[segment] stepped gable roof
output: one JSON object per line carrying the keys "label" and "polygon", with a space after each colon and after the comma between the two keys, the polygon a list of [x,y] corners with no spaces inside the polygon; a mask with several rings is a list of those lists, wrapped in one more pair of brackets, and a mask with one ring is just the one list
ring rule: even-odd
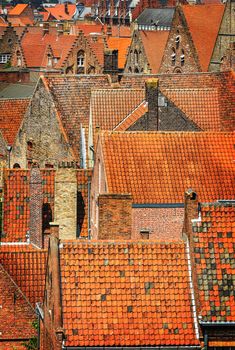
{"label": "stepped gable roof", "polygon": [[36,302],[42,302],[44,293],[46,267],[47,251],[46,249],[36,249],[30,245],[0,245],[0,263],[11,277],[11,278],[17,285],[23,293],[34,309]]}
{"label": "stepped gable roof", "polygon": [[29,5],[27,4],[17,4],[16,6],[9,11],[8,15],[13,16],[17,16],[22,14],[26,9]]}
{"label": "stepped gable roof", "polygon": [[199,60],[203,71],[207,71],[214,48],[216,40],[219,30],[225,7],[225,5],[221,4],[208,4],[206,5],[195,6],[193,5],[183,5],[182,9],[187,22],[188,27],[198,54]]}
{"label": "stepped gable roof", "polygon": [[148,112],[148,103],[145,101],[143,101],[125,118],[114,128],[114,131],[125,131],[127,130],[133,125],[142,117]]}
{"label": "stepped gable roof", "polygon": [[30,100],[28,99],[0,99],[0,129],[5,140],[8,145],[13,145],[14,142],[18,131],[27,109]]}
{"label": "stepped gable roof", "polygon": [[198,193],[200,200],[214,201],[218,198],[225,199],[233,199],[235,195],[234,178],[235,171],[234,152],[235,133],[185,132],[102,132],[100,135],[100,140],[106,177],[107,193],[131,193],[134,203],[183,203],[183,194],[186,188],[194,188]]}
{"label": "stepped gable roof", "polygon": [[200,305],[200,313],[204,322],[235,322],[235,302],[234,287],[235,283],[234,279],[235,273],[234,263],[235,229],[235,204],[227,203],[220,203],[203,203],[201,206],[201,223],[193,223],[193,231],[194,257],[197,277]]}
{"label": "stepped gable roof", "polygon": [[142,13],[138,16],[137,21],[138,25],[143,25],[154,26],[154,24],[157,28],[158,26],[163,27],[171,27],[174,13],[175,9],[173,8],[154,8],[156,9],[150,8],[145,8]]}
{"label": "stepped gable roof", "polygon": [[193,319],[193,307],[191,296],[186,246],[183,242],[167,242],[144,241],[140,242],[134,241],[91,242],[87,243],[70,242],[62,241],[60,245],[61,289],[63,312],[63,327],[66,335],[65,346],[145,346],[168,345],[199,345]]}
{"label": "stepped gable roof", "polygon": [[[76,10],[76,5],[74,4],[66,4],[68,5],[62,4],[56,4],[55,6],[51,7],[44,7],[44,10],[48,12],[49,14],[49,15],[48,19],[50,16],[59,21],[60,20],[72,20]],[[66,8],[67,6],[67,11],[69,12],[66,12]]]}
{"label": "stepped gable roof", "polygon": [[99,75],[92,75],[60,76],[49,75],[45,78],[43,78],[44,83],[51,93],[53,98],[64,129],[69,141],[73,148],[75,154],[79,160],[80,138],[80,132],[81,124],[88,132],[90,109],[90,101],[91,91],[94,86],[105,88],[110,88],[110,83],[107,75]]}
{"label": "stepped gable roof", "polygon": [[[43,29],[39,30],[31,30],[24,35],[21,44],[23,51],[27,67],[47,67],[48,63],[47,58],[47,50],[51,48],[53,56],[57,58],[58,60],[57,64],[55,64],[54,68],[61,68],[63,65],[74,43],[76,42],[77,38],[75,35],[58,35],[55,28],[50,28],[49,33],[43,35]],[[37,51],[37,55],[33,54]]]}
{"label": "stepped gable roof", "polygon": [[118,50],[118,68],[120,69],[124,69],[128,52],[129,47],[131,43],[131,38],[127,38],[121,37],[123,38],[115,37],[109,37],[107,40],[107,45],[109,49],[114,49]]}
{"label": "stepped gable roof", "polygon": [[153,74],[158,73],[162,60],[167,40],[169,35],[169,31],[139,31],[140,35],[144,48],[147,59],[150,67]]}
{"label": "stepped gable roof", "polygon": [[104,51],[105,47],[103,38],[98,36],[97,38],[97,35],[95,41],[94,38],[92,35],[87,35],[86,38],[90,46],[90,47],[100,66],[103,67],[104,65]]}
{"label": "stepped gable roof", "polygon": [[0,287],[1,303],[3,306],[0,316],[1,332],[1,340],[9,341],[17,339],[18,341],[22,338],[22,341],[35,335],[35,330],[33,329],[32,322],[36,317],[34,310],[22,293],[21,291],[9,275],[4,269],[0,263]]}
{"label": "stepped gable roof", "polygon": [[143,89],[98,89],[91,92],[91,108],[93,132],[98,125],[101,130],[112,130],[130,114],[143,100],[145,96],[145,93]]}

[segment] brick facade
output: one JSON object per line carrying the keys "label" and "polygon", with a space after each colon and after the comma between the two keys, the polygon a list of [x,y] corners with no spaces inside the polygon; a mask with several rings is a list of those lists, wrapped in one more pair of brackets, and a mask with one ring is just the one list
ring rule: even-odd
{"label": "brick facade", "polygon": [[[13,55],[14,48],[16,44],[18,39],[19,39],[14,27],[11,26],[7,26],[0,40],[0,54],[9,54],[11,59],[12,53]],[[6,63],[0,63],[0,68],[4,68],[6,65]]]}
{"label": "brick facade", "polygon": [[128,54],[124,71],[126,73],[139,73],[150,74],[151,70],[150,65],[149,65],[147,56],[146,56],[143,44],[141,40],[140,33],[137,31],[135,31],[132,37],[132,40],[131,45],[129,49]]}
{"label": "brick facade", "polygon": [[182,10],[180,7],[177,7],[175,13],[172,24],[172,26],[165,49],[159,73],[183,73],[200,72],[201,70],[199,59],[190,33]]}
{"label": "brick facade", "polygon": [[100,194],[98,198],[99,221],[98,234],[98,239],[131,239],[131,216],[132,208],[131,206],[132,202],[131,195],[119,194]]}

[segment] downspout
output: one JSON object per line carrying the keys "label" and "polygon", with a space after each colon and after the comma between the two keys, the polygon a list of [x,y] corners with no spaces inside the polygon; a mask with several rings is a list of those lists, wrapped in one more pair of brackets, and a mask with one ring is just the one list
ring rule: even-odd
{"label": "downspout", "polygon": [[92,239],[91,238],[91,210],[90,201],[91,185],[91,178],[92,177],[88,176],[88,240]]}
{"label": "downspout", "polygon": [[204,339],[204,350],[207,350],[208,348],[208,336],[207,331],[205,328]]}

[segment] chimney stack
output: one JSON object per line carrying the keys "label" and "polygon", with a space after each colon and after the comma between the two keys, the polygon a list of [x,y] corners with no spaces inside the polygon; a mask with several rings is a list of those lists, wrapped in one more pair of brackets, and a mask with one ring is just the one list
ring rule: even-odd
{"label": "chimney stack", "polygon": [[189,240],[190,244],[193,244],[192,235],[193,234],[192,225],[193,225],[192,220],[196,220],[200,221],[200,217],[198,214],[198,209],[199,205],[197,196],[196,192],[191,189],[188,189],[185,193],[185,205],[184,212],[185,210],[184,217],[184,222],[183,231],[187,236]]}
{"label": "chimney stack", "polygon": [[[148,104],[147,123],[153,125],[154,123],[155,127],[154,130],[159,130],[159,124],[158,107],[158,103],[159,83],[158,79],[154,78],[147,80],[145,84],[145,90],[146,100]],[[147,129],[149,129],[148,126]]]}

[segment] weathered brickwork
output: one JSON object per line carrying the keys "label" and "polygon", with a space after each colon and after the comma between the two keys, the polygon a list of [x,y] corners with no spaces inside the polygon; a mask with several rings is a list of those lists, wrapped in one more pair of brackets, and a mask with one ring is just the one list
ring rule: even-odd
{"label": "weathered brickwork", "polygon": [[172,26],[166,46],[161,65],[159,73],[181,73],[200,72],[201,70],[199,59],[189,31],[181,8],[177,7],[175,13],[173,20]]}
{"label": "weathered brickwork", "polygon": [[[227,50],[231,49],[231,45],[235,42],[235,15],[234,17],[235,9],[235,2],[232,0],[228,0],[225,9],[217,38],[214,49],[211,59],[209,67],[209,71],[219,71],[221,68],[221,64],[228,54]],[[229,68],[235,68],[231,61]]]}
{"label": "weathered brickwork", "polygon": [[131,239],[131,220],[132,206],[131,208],[132,200],[131,195],[119,194],[102,194],[98,196],[99,220],[98,235],[97,239]]}
{"label": "weathered brickwork", "polygon": [[45,87],[41,80],[40,80],[37,87],[26,115],[22,126],[19,131],[11,153],[11,164],[18,163],[23,168],[27,168],[31,162],[35,161],[42,167],[57,165],[59,161],[74,161],[74,158],[71,153],[70,146],[65,139],[59,120],[57,116],[52,97]]}
{"label": "weathered brickwork", "polygon": [[78,236],[77,219],[77,176],[76,171],[77,170],[73,169],[62,168],[57,170],[55,177],[55,212],[54,216],[55,218],[55,222],[59,224],[60,230],[59,235],[61,239],[74,239]]}
{"label": "weathered brickwork", "polygon": [[132,239],[146,239],[146,233],[149,237],[149,239],[162,239],[177,240],[181,238],[182,229],[184,214],[184,208],[132,208]]}
{"label": "weathered brickwork", "polygon": [[124,71],[126,73],[139,73],[150,74],[151,70],[145,52],[143,44],[141,40],[140,35],[138,31],[135,31],[135,32],[132,38],[132,41],[128,54]]}
{"label": "weathered brickwork", "polygon": [[[0,40],[0,54],[8,54],[11,56],[18,39],[19,39],[14,27],[10,26],[7,26]],[[0,68],[5,68],[3,67],[7,64],[3,63],[0,63]]]}
{"label": "weathered brickwork", "polygon": [[88,197],[89,195],[91,182],[92,170],[86,170],[81,169],[77,170],[77,228],[78,230],[77,235],[80,237],[88,237],[89,233],[88,234],[89,224],[89,216],[88,212],[90,203],[88,203],[89,199]]}

